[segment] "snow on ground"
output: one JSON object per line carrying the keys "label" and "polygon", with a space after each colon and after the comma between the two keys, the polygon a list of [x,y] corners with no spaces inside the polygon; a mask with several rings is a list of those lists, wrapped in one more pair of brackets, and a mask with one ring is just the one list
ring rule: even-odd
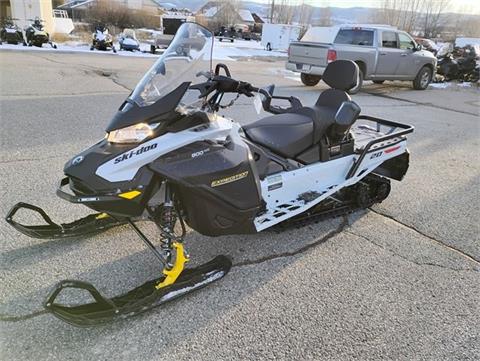
{"label": "snow on ground", "polygon": [[216,60],[236,60],[233,58],[242,57],[287,57],[288,55],[286,51],[269,51],[265,50],[261,43],[256,41],[236,40],[232,43],[223,41],[221,42],[217,39],[215,39],[213,57]]}
{"label": "snow on ground", "polygon": [[[238,58],[247,57],[286,57],[288,53],[279,51],[266,51],[259,42],[254,41],[236,40],[232,43],[221,42],[215,39],[213,55],[213,60],[234,61]],[[113,54],[112,50],[106,51],[97,51],[99,50],[90,51],[90,45],[83,42],[69,41],[64,43],[57,43],[58,49],[53,49],[49,44],[44,44],[42,48],[34,47],[25,47],[21,45],[4,44],[0,45],[0,50],[5,49],[23,51],[43,51],[74,52],[82,52],[94,54]],[[142,43],[140,47],[142,52],[119,51],[119,45],[116,43],[117,53],[120,56],[149,57],[156,57],[160,56],[160,52],[153,54],[149,53],[150,48],[150,44]]]}
{"label": "snow on ground", "polygon": [[300,73],[298,73],[282,68],[269,68],[268,70],[270,74],[274,75],[276,77],[283,77],[283,78],[301,82],[300,75]]}
{"label": "snow on ground", "polygon": [[478,83],[467,82],[463,82],[449,81],[451,82],[435,83],[430,83],[429,86],[430,88],[439,89],[444,89],[453,87],[468,88],[472,87],[478,84]]}

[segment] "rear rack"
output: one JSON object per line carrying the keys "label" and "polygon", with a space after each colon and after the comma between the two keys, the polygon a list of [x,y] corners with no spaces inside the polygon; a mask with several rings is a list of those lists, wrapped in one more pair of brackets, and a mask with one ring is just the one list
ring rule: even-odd
{"label": "rear rack", "polygon": [[410,125],[395,122],[383,119],[365,115],[358,116],[358,120],[365,120],[375,122],[377,127],[376,128],[377,132],[380,132],[380,127],[383,125],[391,128],[391,130],[386,134],[367,143],[367,144],[362,150],[359,157],[354,163],[347,174],[346,180],[347,179],[351,178],[357,171],[360,165],[365,157],[370,151],[382,149],[382,147],[373,148],[376,144],[382,143],[388,140],[396,138],[400,138],[398,142],[390,143],[385,146],[390,146],[395,144],[404,140],[403,136],[414,131],[414,127]]}

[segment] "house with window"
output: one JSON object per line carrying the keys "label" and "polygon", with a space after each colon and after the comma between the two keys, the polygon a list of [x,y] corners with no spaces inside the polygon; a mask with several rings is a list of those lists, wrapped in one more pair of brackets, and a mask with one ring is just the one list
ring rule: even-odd
{"label": "house with window", "polygon": [[255,25],[255,20],[249,10],[236,8],[233,4],[229,2],[209,1],[197,11],[196,15],[197,21],[207,26],[212,30],[216,30],[221,27],[239,27],[242,25],[251,28]]}

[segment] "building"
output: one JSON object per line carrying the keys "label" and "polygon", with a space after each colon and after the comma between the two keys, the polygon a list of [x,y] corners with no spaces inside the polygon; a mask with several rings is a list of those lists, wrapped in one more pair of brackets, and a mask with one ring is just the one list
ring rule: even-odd
{"label": "building", "polygon": [[209,1],[197,11],[196,16],[198,21],[208,26],[209,28],[214,30],[222,26],[236,26],[241,24],[250,27],[248,28],[254,27],[255,21],[250,11],[246,9],[238,9],[233,6],[232,3],[215,1]]}
{"label": "building", "polygon": [[[132,10],[139,10],[148,12],[157,13],[159,7],[158,3],[153,0],[107,0],[111,3],[115,3],[122,6]],[[61,5],[56,8],[59,9],[70,11],[74,9],[79,10],[85,10],[99,0],[70,0]]]}
{"label": "building", "polygon": [[0,0],[0,12],[2,16],[14,18],[19,20],[15,20],[16,24],[23,29],[32,23],[32,19],[38,18],[44,21],[44,26],[47,32],[53,33],[55,28],[52,4],[52,0]]}

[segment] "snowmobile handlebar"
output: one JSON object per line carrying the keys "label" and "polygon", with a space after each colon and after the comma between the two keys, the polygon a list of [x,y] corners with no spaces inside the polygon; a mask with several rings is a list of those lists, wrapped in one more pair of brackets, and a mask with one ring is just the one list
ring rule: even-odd
{"label": "snowmobile handlebar", "polygon": [[[199,99],[206,97],[215,91],[220,94],[229,93],[235,93],[240,95],[244,95],[248,97],[253,97],[255,92],[262,95],[262,106],[265,111],[274,114],[278,114],[290,112],[303,106],[301,102],[298,98],[292,96],[288,97],[282,96],[273,96],[274,85],[271,85],[265,88],[257,88],[247,82],[235,80],[231,75],[229,68],[224,63],[218,63],[215,68],[214,73],[208,72],[201,72],[196,75],[198,76],[202,75],[208,78],[208,81],[190,86],[191,89],[195,89],[200,91]],[[290,107],[284,107],[271,105],[272,99],[288,101],[290,103]],[[225,74],[226,75],[219,75],[222,68]],[[214,97],[211,98],[215,101],[220,97]]]}
{"label": "snowmobile handlebar", "polygon": [[[264,110],[270,113],[274,114],[278,114],[290,112],[295,109],[300,109],[303,105],[299,99],[293,96],[285,97],[287,96],[274,96],[273,93],[274,85],[271,85],[265,88],[252,88],[251,91],[259,93],[263,96],[262,102],[262,106]],[[284,107],[273,105],[271,104],[272,100],[282,100],[290,102],[290,107]]]}

